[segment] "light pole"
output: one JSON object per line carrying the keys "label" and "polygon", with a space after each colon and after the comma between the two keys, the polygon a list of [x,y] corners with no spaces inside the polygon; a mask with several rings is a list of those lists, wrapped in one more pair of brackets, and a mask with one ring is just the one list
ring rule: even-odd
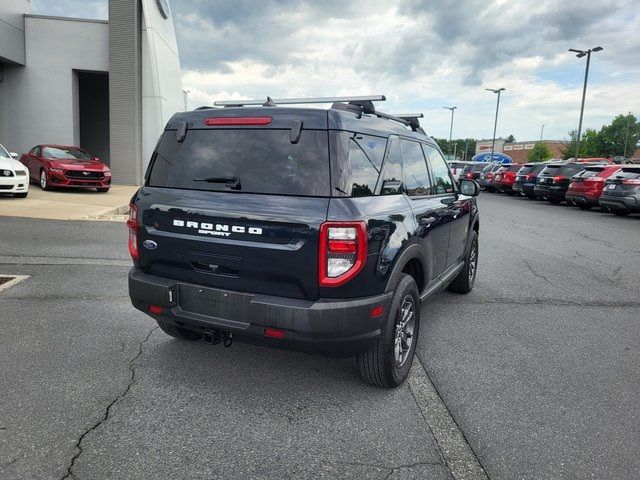
{"label": "light pole", "polygon": [[627,123],[625,135],[624,146],[624,150],[623,157],[626,161],[626,155],[628,139],[629,125],[632,112],[630,110],[628,113],[627,119]]}
{"label": "light pole", "polygon": [[[452,130],[453,126],[454,114],[455,109],[457,109],[457,106],[453,106],[451,107],[444,107],[442,108],[447,109],[451,111],[450,134],[449,137],[450,146],[449,144],[449,152],[451,153]],[[455,154],[456,154],[455,150],[455,146],[454,144],[454,149],[453,160],[455,160]]]}
{"label": "light pole", "polygon": [[545,124],[542,124],[541,126],[540,143],[539,141],[538,152],[538,160],[536,161],[540,162],[541,156],[541,149],[543,134]]}
{"label": "light pole", "polygon": [[486,88],[485,90],[490,91],[494,93],[497,93],[497,101],[495,117],[493,134],[491,154],[491,161],[493,161],[494,150],[495,146],[495,138],[497,126],[497,121],[499,108],[500,98],[501,92],[506,90],[505,88],[493,89]]}
{"label": "light pole", "polygon": [[590,57],[592,52],[597,52],[603,50],[602,46],[598,46],[591,49],[585,51],[576,49],[569,49],[569,51],[576,53],[576,58],[581,58],[586,55],[587,57],[584,80],[582,99],[581,105],[579,125],[577,136],[576,151],[575,159],[577,160],[579,157],[579,152],[581,136],[582,125],[584,108],[587,84],[590,61]]}

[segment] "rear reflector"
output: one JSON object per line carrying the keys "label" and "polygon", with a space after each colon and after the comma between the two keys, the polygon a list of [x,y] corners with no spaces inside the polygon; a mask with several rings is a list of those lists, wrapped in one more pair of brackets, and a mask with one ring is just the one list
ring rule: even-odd
{"label": "rear reflector", "polygon": [[381,316],[384,312],[384,307],[383,305],[379,305],[374,307],[371,309],[371,318],[375,318]]}
{"label": "rear reflector", "polygon": [[149,305],[148,309],[150,313],[155,314],[162,314],[164,310],[163,307],[156,305],[152,305]]}
{"label": "rear reflector", "polygon": [[269,125],[273,119],[270,117],[217,117],[215,118],[206,118],[204,121],[205,125],[212,126],[222,126],[245,125]]}
{"label": "rear reflector", "polygon": [[264,334],[266,337],[280,339],[284,339],[286,334],[287,333],[283,330],[272,328],[265,328],[264,330]]}

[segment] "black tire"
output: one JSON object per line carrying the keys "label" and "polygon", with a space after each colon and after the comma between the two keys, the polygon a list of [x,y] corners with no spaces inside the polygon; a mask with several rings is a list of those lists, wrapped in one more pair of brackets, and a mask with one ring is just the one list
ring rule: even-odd
{"label": "black tire", "polygon": [[202,334],[197,332],[182,328],[175,325],[169,322],[157,320],[157,322],[162,331],[168,335],[178,339],[191,341],[200,340],[202,339]]}
{"label": "black tire", "polygon": [[105,193],[109,191],[109,187],[105,188],[97,188],[96,190],[101,193]]}
{"label": "black tire", "polygon": [[558,199],[551,199],[550,197],[549,202],[555,205],[561,204],[562,200]]}
{"label": "black tire", "polygon": [[[372,347],[357,357],[357,362],[361,376],[364,381],[372,385],[384,388],[393,388],[399,386],[407,376],[412,364],[418,339],[420,322],[420,300],[417,286],[415,280],[410,275],[402,274],[395,289],[390,305],[386,312],[380,336]],[[405,323],[405,327],[398,331],[399,323],[402,319],[402,312],[410,312],[404,308],[411,308],[411,316]],[[400,347],[396,353],[396,346]]]}
{"label": "black tire", "polygon": [[630,212],[626,210],[612,210],[615,215],[620,216],[625,216],[629,215]]}
{"label": "black tire", "polygon": [[533,194],[526,194],[526,197],[530,199],[535,200],[537,199],[537,196]]}
{"label": "black tire", "polygon": [[478,234],[474,229],[471,239],[471,244],[468,252],[466,256],[464,266],[460,272],[449,285],[448,288],[451,292],[465,294],[470,292],[474,286],[477,273],[479,245],[478,240]]}
{"label": "black tire", "polygon": [[28,194],[28,192],[23,192],[25,193],[18,193],[14,194],[14,197],[19,198],[26,198]]}
{"label": "black tire", "polygon": [[589,210],[593,207],[591,205],[585,204],[577,204],[578,207],[582,210]]}

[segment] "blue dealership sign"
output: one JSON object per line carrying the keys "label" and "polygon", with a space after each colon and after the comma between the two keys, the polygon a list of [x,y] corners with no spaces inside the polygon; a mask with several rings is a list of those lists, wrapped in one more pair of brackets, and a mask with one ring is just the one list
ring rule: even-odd
{"label": "blue dealership sign", "polygon": [[472,161],[477,162],[485,162],[502,163],[506,164],[509,163],[513,163],[512,158],[505,154],[496,152],[493,153],[493,158],[490,152],[486,153],[480,153],[475,155],[472,159]]}

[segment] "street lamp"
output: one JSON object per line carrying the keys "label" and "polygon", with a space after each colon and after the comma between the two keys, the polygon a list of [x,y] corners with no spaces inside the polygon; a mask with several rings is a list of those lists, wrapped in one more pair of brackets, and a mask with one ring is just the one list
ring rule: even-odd
{"label": "street lamp", "polygon": [[626,160],[627,145],[628,141],[629,126],[632,113],[631,111],[628,112],[626,130],[625,134],[624,147],[623,158]]}
{"label": "street lamp", "polygon": [[577,160],[579,157],[579,152],[581,135],[583,116],[586,92],[587,83],[590,61],[590,57],[592,52],[597,52],[603,50],[602,46],[598,46],[591,49],[585,51],[576,49],[569,49],[569,51],[576,53],[576,58],[581,58],[587,56],[585,71],[583,90],[581,106],[579,125],[577,136],[576,152],[575,159]]}
{"label": "street lamp", "polygon": [[541,126],[540,143],[539,141],[538,152],[538,160],[536,161],[540,162],[541,156],[541,149],[543,134],[545,124],[542,124]]}
{"label": "street lamp", "polygon": [[[452,130],[453,126],[454,114],[455,109],[457,109],[457,105],[452,107],[444,107],[442,108],[447,109],[451,111],[450,134],[449,137],[450,146],[449,144],[449,153],[452,153],[451,152]],[[454,159],[455,161],[456,149],[455,147],[458,145],[454,145],[453,161]]]}
{"label": "street lamp", "polygon": [[494,93],[497,93],[497,102],[495,118],[493,136],[492,142],[491,157],[491,161],[493,161],[494,150],[495,146],[495,140],[498,114],[500,99],[501,92],[506,90],[505,88],[493,89],[486,88],[485,90],[490,91]]}

